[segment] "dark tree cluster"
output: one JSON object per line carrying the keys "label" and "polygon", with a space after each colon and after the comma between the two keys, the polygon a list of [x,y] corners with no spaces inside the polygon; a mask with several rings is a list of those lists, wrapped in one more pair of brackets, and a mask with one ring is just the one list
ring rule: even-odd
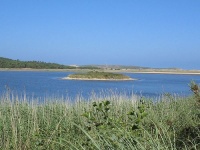
{"label": "dark tree cluster", "polygon": [[57,64],[58,63],[50,63],[39,61],[26,61],[14,60],[6,58],[0,57],[0,68],[25,68],[42,69],[73,69],[77,67],[75,67],[69,66]]}

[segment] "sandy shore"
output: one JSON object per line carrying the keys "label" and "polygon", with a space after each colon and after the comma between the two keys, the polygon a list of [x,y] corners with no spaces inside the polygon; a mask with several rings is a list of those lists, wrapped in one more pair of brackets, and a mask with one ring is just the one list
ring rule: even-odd
{"label": "sandy shore", "polygon": [[135,73],[148,74],[174,74],[187,75],[200,75],[200,72],[162,72],[157,71],[153,72],[132,72],[130,73]]}
{"label": "sandy shore", "polygon": [[82,80],[91,81],[89,80],[94,81],[124,81],[137,80],[137,79],[130,78],[128,79],[105,79],[91,78],[75,78],[65,77],[61,79],[66,80]]}

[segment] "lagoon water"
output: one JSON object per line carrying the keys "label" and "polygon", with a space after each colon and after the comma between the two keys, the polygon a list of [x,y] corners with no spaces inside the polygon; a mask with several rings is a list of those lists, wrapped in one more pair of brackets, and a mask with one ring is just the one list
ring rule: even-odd
{"label": "lagoon water", "polygon": [[124,74],[129,76],[133,78],[139,79],[135,81],[91,81],[69,80],[62,80],[61,78],[65,77],[72,72],[58,72],[24,71],[0,71],[0,94],[5,93],[9,89],[14,93],[21,94],[25,93],[29,97],[41,98],[51,96],[60,96],[74,98],[78,95],[82,95],[85,98],[87,98],[93,93],[99,94],[104,93],[108,94],[112,92],[119,93],[134,94],[152,97],[158,96],[164,93],[168,93],[181,95],[186,96],[191,94],[188,84],[193,80],[200,84],[200,75],[180,75],[158,74],[146,74],[124,73]]}

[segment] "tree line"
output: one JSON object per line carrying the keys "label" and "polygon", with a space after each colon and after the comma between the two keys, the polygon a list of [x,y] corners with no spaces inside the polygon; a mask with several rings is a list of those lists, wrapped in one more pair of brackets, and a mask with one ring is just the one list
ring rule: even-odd
{"label": "tree line", "polygon": [[39,61],[26,61],[14,60],[6,58],[0,57],[0,68],[25,68],[42,69],[74,69],[77,67],[62,65],[55,63],[50,63]]}

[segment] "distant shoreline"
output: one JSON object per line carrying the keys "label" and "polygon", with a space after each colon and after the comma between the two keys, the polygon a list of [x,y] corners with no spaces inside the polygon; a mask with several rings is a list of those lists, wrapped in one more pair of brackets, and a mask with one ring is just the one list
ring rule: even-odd
{"label": "distant shoreline", "polygon": [[200,72],[162,72],[157,71],[153,72],[133,72],[131,73],[135,73],[148,74],[171,74],[184,75],[200,75]]}
{"label": "distant shoreline", "polygon": [[[111,72],[128,73],[133,73],[150,74],[175,74],[179,75],[177,74],[184,75],[200,75],[200,70],[191,70],[175,71],[158,71],[160,70],[156,71],[146,70],[141,71],[137,70],[133,70],[129,69],[131,70],[102,70],[105,71]],[[16,68],[0,68],[0,71],[36,71],[57,72],[55,71],[64,72],[86,72],[92,70],[90,69],[39,69],[23,68],[25,69],[18,68],[20,69]]]}

